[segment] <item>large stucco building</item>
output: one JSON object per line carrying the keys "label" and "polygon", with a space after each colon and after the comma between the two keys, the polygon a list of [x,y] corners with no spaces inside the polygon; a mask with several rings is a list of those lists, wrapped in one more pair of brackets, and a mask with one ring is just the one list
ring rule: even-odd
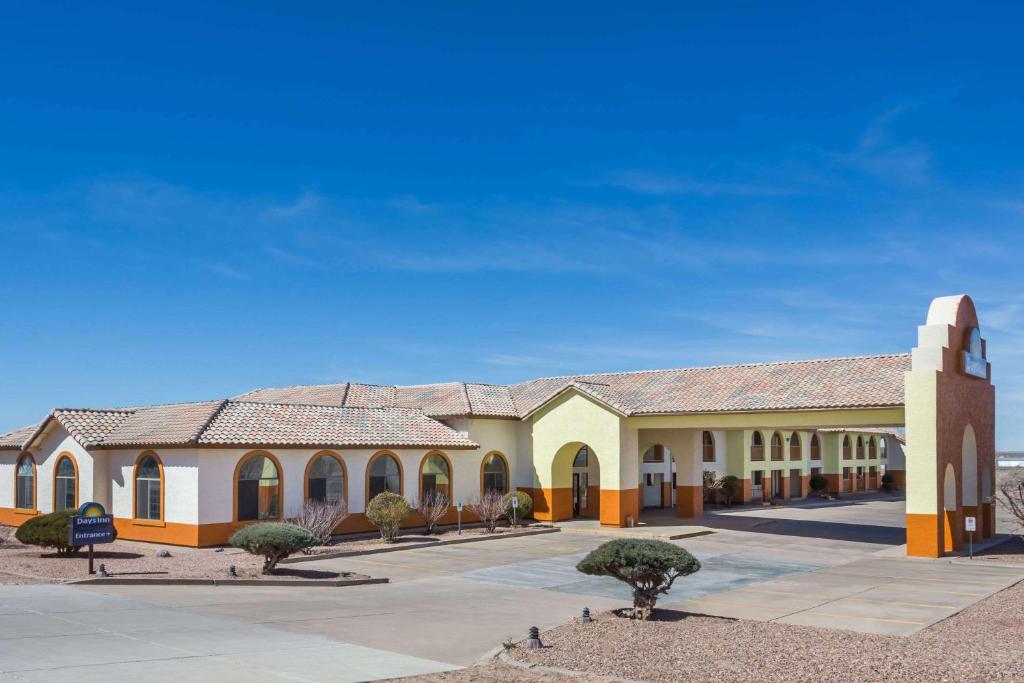
{"label": "large stucco building", "polygon": [[[960,543],[960,515],[978,514],[984,534],[993,533],[991,506],[994,442],[994,393],[972,302],[962,295],[935,300],[914,353],[669,370],[549,377],[506,386],[458,382],[413,386],[387,386],[350,383],[258,389],[229,399],[131,408],[55,409],[39,423],[0,436],[0,523],[15,525],[34,515],[96,499],[113,513],[121,538],[189,545],[220,544],[246,522],[290,516],[309,498],[345,498],[352,513],[339,532],[368,530],[365,503],[380,490],[394,490],[413,500],[429,489],[444,489],[453,499],[471,502],[487,489],[528,491],[538,520],[561,520],[588,515],[609,526],[627,526],[641,521],[644,508],[673,507],[681,518],[703,515],[703,472],[708,469],[740,478],[743,499],[805,497],[811,474],[823,474],[835,494],[877,488],[885,470],[907,487],[909,552],[936,556]],[[984,371],[965,375],[961,365],[965,348]],[[906,458],[900,432],[906,424]]]}

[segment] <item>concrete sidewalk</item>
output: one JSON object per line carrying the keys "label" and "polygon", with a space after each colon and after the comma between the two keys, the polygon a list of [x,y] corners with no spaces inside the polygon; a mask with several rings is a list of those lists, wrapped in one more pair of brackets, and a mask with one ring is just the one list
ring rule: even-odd
{"label": "concrete sidewalk", "polygon": [[872,558],[810,572],[800,573],[666,606],[709,615],[849,630],[867,633],[894,635],[909,635],[950,616],[988,596],[1024,580],[1024,568],[935,560],[903,558],[897,559]]}

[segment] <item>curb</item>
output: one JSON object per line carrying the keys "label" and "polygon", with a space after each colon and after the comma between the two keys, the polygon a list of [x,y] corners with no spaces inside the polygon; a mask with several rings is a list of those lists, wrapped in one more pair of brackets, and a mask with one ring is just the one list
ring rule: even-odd
{"label": "curb", "polygon": [[538,664],[530,664],[514,659],[503,650],[496,655],[496,659],[501,662],[522,670],[535,671],[546,673],[563,675],[575,678],[586,677],[588,681],[593,681],[601,683],[643,683],[629,679],[555,667],[549,667]]}
{"label": "curb", "polygon": [[313,586],[324,587],[342,587],[375,584],[390,583],[388,578],[341,579],[331,580],[301,579],[215,579],[193,578],[155,578],[151,579],[139,578],[130,578],[108,577],[106,578],[88,578],[64,582],[64,585],[151,585],[168,586],[172,585],[187,586],[240,586],[309,587]]}
{"label": "curb", "polygon": [[363,550],[341,551],[334,553],[291,557],[280,560],[277,564],[290,564],[313,561],[405,551],[421,548],[430,548],[442,546],[505,539],[516,538],[554,533],[562,530],[556,527],[525,530],[518,532],[460,538],[430,542],[425,542],[409,546],[387,547]]}
{"label": "curb", "polygon": [[579,528],[560,527],[563,532],[568,533],[634,538],[648,538],[658,540],[675,540],[708,535],[716,533],[716,529],[705,527],[686,532],[672,533],[659,533],[635,527],[625,528],[614,527],[609,529],[601,529]]}

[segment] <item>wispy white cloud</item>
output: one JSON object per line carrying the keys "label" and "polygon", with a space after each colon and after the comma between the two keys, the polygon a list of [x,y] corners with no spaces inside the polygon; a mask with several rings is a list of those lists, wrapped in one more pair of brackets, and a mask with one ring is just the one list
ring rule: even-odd
{"label": "wispy white cloud", "polygon": [[221,262],[209,262],[201,261],[198,266],[209,272],[222,278],[231,280],[244,281],[252,279],[250,274],[227,263]]}
{"label": "wispy white cloud", "polygon": [[303,191],[294,201],[271,206],[263,210],[263,215],[270,219],[278,220],[282,219],[289,220],[312,215],[322,206],[324,201],[322,197],[310,191]]}
{"label": "wispy white cloud", "polygon": [[901,105],[890,108],[874,119],[861,134],[857,146],[851,151],[836,156],[844,164],[885,180],[896,182],[902,185],[919,187],[927,185],[931,182],[933,173],[933,154],[927,146],[920,142],[911,140],[900,142],[893,139],[890,129],[894,121],[910,109],[909,105]]}
{"label": "wispy white cloud", "polygon": [[608,174],[602,184],[627,190],[641,194],[658,196],[677,195],[696,195],[708,197],[727,195],[753,197],[776,197],[796,194],[794,189],[767,184],[744,182],[728,182],[701,180],[680,176],[659,174],[637,170],[624,170]]}

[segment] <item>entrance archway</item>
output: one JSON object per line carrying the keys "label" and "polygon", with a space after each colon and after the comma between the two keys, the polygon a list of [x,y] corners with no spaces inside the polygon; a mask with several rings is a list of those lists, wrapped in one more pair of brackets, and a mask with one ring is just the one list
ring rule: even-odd
{"label": "entrance archway", "polygon": [[641,515],[645,510],[669,508],[673,508],[675,504],[675,470],[674,455],[668,447],[660,443],[649,446],[641,456],[639,466],[640,499]]}
{"label": "entrance archway", "polygon": [[574,442],[565,445],[559,449],[552,463],[552,480],[557,488],[566,490],[565,500],[556,505],[554,521],[577,518],[600,519],[600,465],[597,455],[589,445],[581,442]]}
{"label": "entrance archway", "polygon": [[955,469],[952,464],[947,464],[945,471],[943,489],[943,502],[944,552],[954,551],[958,546],[956,533],[959,528],[957,510],[957,490]]}
{"label": "entrance archway", "polygon": [[[978,517],[978,480],[976,435],[972,426],[968,424],[965,428],[962,441],[960,474],[961,480],[961,512],[963,517]],[[967,533],[965,529],[959,529],[964,542],[967,538]]]}

